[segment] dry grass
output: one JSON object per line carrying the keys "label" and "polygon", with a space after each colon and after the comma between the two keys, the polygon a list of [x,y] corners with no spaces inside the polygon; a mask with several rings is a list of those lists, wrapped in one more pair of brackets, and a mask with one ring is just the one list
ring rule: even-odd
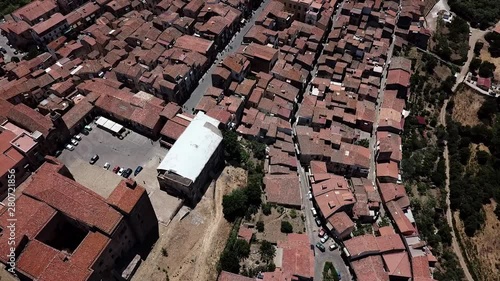
{"label": "dry grass", "polygon": [[261,220],[264,222],[265,227],[263,233],[257,233],[256,236],[257,240],[266,240],[270,242],[275,243],[286,239],[286,234],[281,232],[281,221],[287,220],[292,224],[294,233],[302,232],[303,234],[305,225],[302,219],[302,211],[298,210],[295,210],[296,216],[294,219],[290,215],[292,211],[285,208],[283,214],[280,214],[277,210],[277,208],[273,208],[270,215],[266,216],[261,213],[257,214],[255,218],[255,222]]}
{"label": "dry grass", "polygon": [[467,87],[461,86],[457,91],[453,98],[454,102],[454,106],[452,116],[453,120],[460,123],[465,126],[467,125],[474,126],[480,123],[477,113],[479,109],[483,103],[485,99],[482,95],[475,93],[475,91]]}
{"label": "dry grass", "polygon": [[136,281],[148,280],[153,281],[165,281],[167,273],[170,281],[199,280],[216,280],[216,267],[220,254],[224,248],[232,226],[223,218],[222,209],[222,196],[229,193],[234,189],[243,187],[246,183],[246,171],[239,168],[226,167],[215,183],[211,185],[197,207],[181,220],[178,213],[167,227],[161,227],[161,236],[146,260],[132,279]]}
{"label": "dry grass", "polygon": [[487,42],[483,42],[485,43],[482,50],[481,49],[480,58],[483,61],[487,61],[492,63],[495,64],[496,68],[494,75],[495,80],[500,80],[500,57],[495,58],[491,57],[490,53],[488,51],[489,44]]}
{"label": "dry grass", "polygon": [[500,222],[494,213],[496,202],[492,201],[491,203],[483,206],[486,218],[484,226],[474,237],[470,238],[466,236],[463,230],[463,224],[458,217],[458,214],[455,214],[455,221],[461,237],[465,245],[465,250],[468,256],[472,261],[478,275],[478,280],[489,281],[500,281],[500,239],[498,234],[500,230]]}

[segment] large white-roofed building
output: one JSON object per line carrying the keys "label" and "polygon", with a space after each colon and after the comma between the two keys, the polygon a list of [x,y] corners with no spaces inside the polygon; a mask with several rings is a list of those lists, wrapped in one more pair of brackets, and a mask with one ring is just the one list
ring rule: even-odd
{"label": "large white-roofed building", "polygon": [[219,129],[219,121],[200,112],[195,117],[171,148],[160,164],[157,169],[160,187],[170,194],[186,199],[187,203],[194,203],[201,199],[207,183],[210,178],[216,174],[219,166],[223,160],[222,133]]}

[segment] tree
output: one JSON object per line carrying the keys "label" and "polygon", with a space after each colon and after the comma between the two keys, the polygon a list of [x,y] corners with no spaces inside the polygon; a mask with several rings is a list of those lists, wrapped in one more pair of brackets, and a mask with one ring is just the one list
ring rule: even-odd
{"label": "tree", "polygon": [[477,113],[479,119],[483,120],[487,120],[489,124],[489,121],[493,118],[491,117],[497,113],[498,113],[498,106],[496,102],[492,100],[488,99],[486,99],[482,104]]}
{"label": "tree", "polygon": [[250,147],[253,153],[254,157],[260,160],[264,159],[264,158],[266,154],[266,145],[262,143],[256,141],[252,141],[250,144]]}
{"label": "tree", "polygon": [[438,64],[437,59],[433,56],[429,55],[429,58],[426,63],[425,66],[426,71],[431,74],[433,73],[434,69],[437,65]]}
{"label": "tree", "polygon": [[488,153],[485,151],[484,151],[481,150],[476,152],[476,158],[477,162],[481,165],[485,165],[488,161],[490,157],[489,153]]}
{"label": "tree", "polygon": [[332,263],[328,261],[327,263],[326,261],[324,267],[323,272],[323,281],[339,281],[339,277],[337,272],[335,268]]}
{"label": "tree", "polygon": [[260,232],[264,232],[265,226],[263,221],[258,221],[256,224],[257,231]]}
{"label": "tree", "polygon": [[357,141],[356,140],[355,144],[358,145],[362,146],[366,148],[369,148],[370,140],[368,139],[362,139]]}
{"label": "tree", "polygon": [[481,41],[477,41],[475,44],[474,49],[474,53],[478,56],[480,55],[480,51],[481,51],[484,45],[485,44]]}
{"label": "tree", "polygon": [[242,149],[241,145],[238,140],[238,136],[236,132],[232,131],[225,131],[223,134],[223,145],[226,158],[227,157],[230,159],[238,162],[241,163],[242,157]]}
{"label": "tree", "polygon": [[262,198],[262,191],[260,185],[253,183],[254,184],[249,184],[245,191],[247,197],[248,203],[256,206],[260,206]]}
{"label": "tree", "polygon": [[266,216],[271,214],[272,209],[272,205],[268,203],[264,204],[262,206],[262,211],[265,216],[266,214]]}
{"label": "tree", "polygon": [[262,260],[268,263],[275,257],[276,251],[275,247],[268,241],[267,240],[263,240],[259,249],[259,250]]}
{"label": "tree", "polygon": [[281,221],[281,232],[284,233],[293,233],[293,227],[291,223],[287,221]]}
{"label": "tree", "polygon": [[482,60],[478,58],[473,58],[470,63],[469,67],[469,71],[475,73],[476,73],[480,66],[482,62]]}
{"label": "tree", "polygon": [[483,61],[485,62],[482,62],[479,68],[478,73],[480,77],[484,77],[486,78],[493,77],[493,73],[495,72],[496,68],[495,64],[492,63],[487,61]]}
{"label": "tree", "polygon": [[235,218],[244,216],[246,211],[248,207],[247,195],[243,189],[236,189],[228,195],[224,195],[222,204],[223,208],[224,217],[229,221],[234,221]]}
{"label": "tree", "polygon": [[250,244],[246,241],[238,238],[233,246],[233,250],[236,254],[236,255],[240,260],[245,258],[249,257],[250,251]]}
{"label": "tree", "polygon": [[224,251],[220,258],[219,263],[221,270],[222,270],[234,273],[239,273],[240,267],[239,263],[239,259],[235,252],[234,251],[226,250],[228,251]]}

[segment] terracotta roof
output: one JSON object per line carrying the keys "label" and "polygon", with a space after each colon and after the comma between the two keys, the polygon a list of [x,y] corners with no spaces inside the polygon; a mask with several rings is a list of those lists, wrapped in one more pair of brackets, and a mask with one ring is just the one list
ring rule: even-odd
{"label": "terracotta roof", "polygon": [[217,280],[218,281],[256,281],[256,278],[252,278],[236,274],[225,271],[222,271],[219,276]]}
{"label": "terracotta roof", "polygon": [[287,235],[287,240],[282,242],[278,242],[278,247],[283,249],[283,256],[281,270],[283,271],[284,279],[275,279],[276,281],[287,280],[292,280],[299,276],[305,279],[310,279],[314,278],[314,254],[311,248],[308,235],[306,234],[297,234],[294,233]]}
{"label": "terracotta roof", "polygon": [[407,252],[403,251],[404,252],[390,253],[382,255],[383,260],[387,267],[389,275],[395,277],[412,278],[410,263]]}
{"label": "terracotta roof", "polygon": [[42,35],[46,32],[60,23],[66,20],[65,16],[59,13],[56,13],[49,18],[49,19],[39,23],[33,26],[32,28],[34,32],[41,36]]}
{"label": "terracotta roof", "polygon": [[209,50],[213,47],[213,42],[205,39],[196,37],[189,35],[184,35],[176,39],[174,46],[176,47],[187,50],[195,51],[201,54],[206,55],[207,55]]}
{"label": "terracotta roof", "polygon": [[299,183],[299,179],[297,175],[285,175],[287,176],[279,175],[276,176],[272,175],[266,175],[264,178],[265,191],[268,201],[268,202],[285,205],[292,206],[301,206],[301,201]]}
{"label": "terracotta roof", "polygon": [[353,269],[358,281],[389,281],[389,277],[387,273],[384,269],[384,264],[382,258],[379,256],[371,256],[355,261],[351,262]]}
{"label": "terracotta roof", "polygon": [[400,232],[404,235],[408,235],[412,234],[416,232],[415,228],[410,221],[406,216],[401,208],[398,204],[397,202],[392,201],[387,203],[386,204],[386,205],[392,218],[395,222]]}
{"label": "terracotta roof", "polygon": [[349,229],[353,229],[355,225],[354,223],[345,212],[339,212],[332,215],[329,219],[328,217],[328,222],[332,225],[334,229],[337,233],[341,234],[347,230]]}
{"label": "terracotta roof", "polygon": [[253,231],[253,230],[249,228],[242,225],[241,225],[238,232],[238,238],[247,241],[249,244],[251,240],[254,232]]}
{"label": "terracotta roof", "polygon": [[128,180],[123,180],[119,183],[106,200],[109,204],[114,206],[126,213],[130,214],[141,198],[146,192],[144,188],[136,183],[134,180],[130,179]]}
{"label": "terracotta roof", "polygon": [[46,138],[53,127],[52,122],[49,117],[43,115],[29,107],[21,103],[14,106],[9,112],[7,116],[9,120],[23,128],[31,132],[39,131]]}
{"label": "terracotta roof", "polygon": [[177,140],[184,131],[186,128],[186,126],[182,125],[171,120],[168,120],[162,129],[160,134],[169,138],[173,139],[174,141]]}

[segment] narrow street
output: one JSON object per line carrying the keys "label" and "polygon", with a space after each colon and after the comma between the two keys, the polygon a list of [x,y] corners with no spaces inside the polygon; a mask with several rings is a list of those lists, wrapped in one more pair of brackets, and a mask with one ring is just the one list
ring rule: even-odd
{"label": "narrow street", "polygon": [[[446,216],[447,222],[451,229],[452,241],[452,248],[454,252],[458,258],[460,265],[464,272],[467,281],[474,281],[470,273],[462,253],[460,246],[457,239],[453,224],[453,214],[450,207],[450,173],[449,156],[447,142],[445,142],[444,147],[444,151],[443,156],[445,160],[446,172],[445,190],[447,191],[446,200],[447,207]],[[440,112],[439,123],[446,127],[446,107],[448,103],[446,99]]]}
{"label": "narrow street", "polygon": [[212,78],[211,76],[216,67],[219,62],[229,55],[235,52],[241,44],[243,40],[244,35],[249,31],[251,27],[255,25],[255,20],[259,17],[263,10],[268,4],[271,0],[264,0],[261,4],[258,9],[255,10],[251,18],[247,22],[243,28],[235,34],[224,50],[221,51],[217,56],[217,58],[201,79],[198,86],[196,88],[192,93],[189,99],[185,102],[183,106],[187,108],[186,111],[190,113],[192,112],[205,93],[208,87],[212,86]]}

